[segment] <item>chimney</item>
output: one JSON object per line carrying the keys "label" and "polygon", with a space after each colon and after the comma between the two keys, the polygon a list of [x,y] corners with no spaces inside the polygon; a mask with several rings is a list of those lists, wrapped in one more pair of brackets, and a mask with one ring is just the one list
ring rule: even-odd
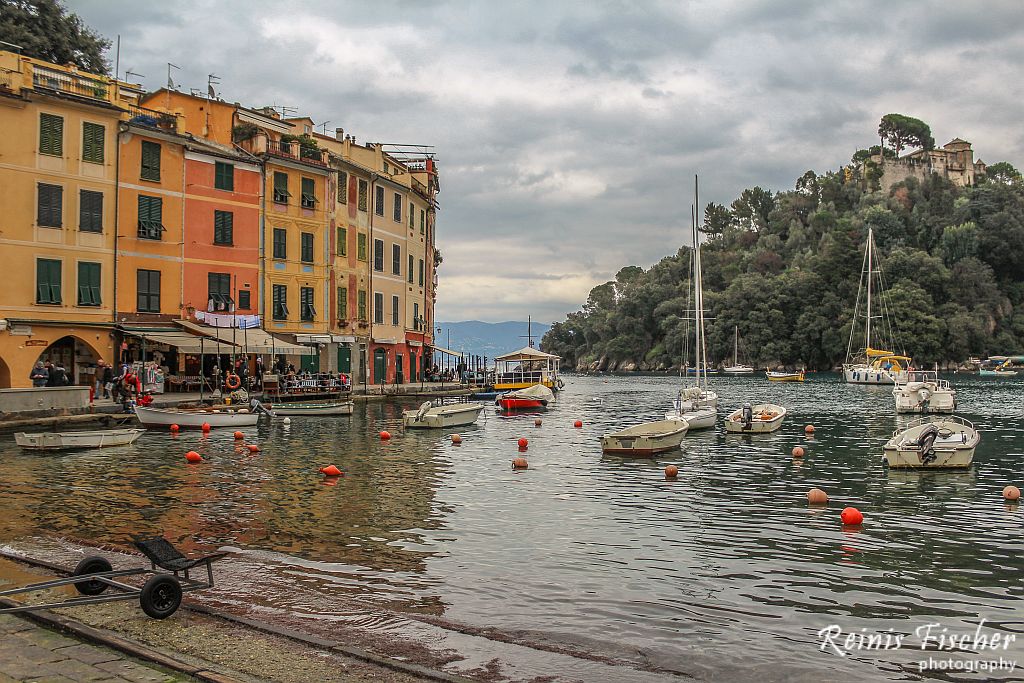
{"label": "chimney", "polygon": [[344,129],[339,127],[335,129],[335,139],[338,141],[343,141],[345,136],[344,135]]}

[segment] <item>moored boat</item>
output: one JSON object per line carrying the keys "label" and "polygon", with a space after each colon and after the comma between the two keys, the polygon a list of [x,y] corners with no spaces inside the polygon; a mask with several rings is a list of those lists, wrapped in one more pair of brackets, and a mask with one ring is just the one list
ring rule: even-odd
{"label": "moored boat", "polygon": [[956,392],[951,387],[948,381],[938,378],[938,373],[934,371],[921,371],[916,370],[908,372],[907,382],[897,382],[892,392],[897,413],[953,413],[956,407]]}
{"label": "moored boat", "polygon": [[944,416],[925,416],[911,421],[905,428],[896,430],[883,448],[884,459],[890,468],[923,468],[934,469],[953,468],[962,469],[970,466],[977,446],[980,442],[980,433],[971,422],[954,415]]}
{"label": "moored boat", "polygon": [[786,414],[786,408],[780,405],[767,403],[753,405],[747,404],[735,411],[726,418],[725,425],[728,432],[743,433],[768,433],[776,431],[781,427]]}
{"label": "moored boat", "polygon": [[505,410],[536,409],[546,407],[549,401],[554,400],[554,393],[548,388],[542,384],[536,384],[525,389],[511,391],[501,394],[495,399],[495,403]]}
{"label": "moored boat", "polygon": [[767,371],[766,376],[769,381],[782,382],[803,382],[805,378],[805,370],[801,370],[797,372],[775,371]]}
{"label": "moored boat", "polygon": [[663,452],[678,449],[688,428],[686,421],[676,419],[670,419],[639,424],[601,437],[602,452],[645,457]]}
{"label": "moored boat", "polygon": [[134,443],[145,430],[139,429],[113,429],[69,432],[25,433],[15,433],[15,440],[18,446],[24,448],[50,450],[57,450],[98,448],[127,445]]}
{"label": "moored boat", "polygon": [[443,428],[468,425],[474,423],[484,406],[479,403],[454,403],[435,406],[428,400],[422,404],[418,410],[408,410],[403,412],[403,425],[407,428]]}
{"label": "moored boat", "polygon": [[1014,370],[998,369],[979,369],[979,376],[1004,377],[1014,377],[1018,375],[1018,372]]}
{"label": "moored boat", "polygon": [[144,427],[149,428],[161,427],[176,424],[182,428],[200,428],[204,423],[209,424],[211,428],[224,427],[237,427],[254,426],[258,423],[259,414],[246,408],[232,409],[228,408],[218,409],[196,409],[192,410],[178,409],[164,409],[136,406],[135,414]]}
{"label": "moored boat", "polygon": [[685,422],[690,430],[713,428],[717,422],[717,396],[714,396],[714,401],[709,401],[700,387],[688,387],[679,391],[673,403],[673,409],[666,414],[665,420],[681,420]]}
{"label": "moored boat", "polygon": [[353,401],[326,401],[322,402],[296,403],[292,402],[275,404],[270,410],[274,416],[322,416],[351,415],[353,411]]}
{"label": "moored boat", "polygon": [[754,367],[738,363],[738,326],[734,326],[734,356],[732,365],[723,368],[722,373],[728,375],[745,375],[754,373]]}
{"label": "moored boat", "polygon": [[505,391],[525,389],[536,384],[541,384],[554,392],[565,386],[559,376],[560,357],[528,346],[514,352],[496,357],[495,361],[494,390]]}

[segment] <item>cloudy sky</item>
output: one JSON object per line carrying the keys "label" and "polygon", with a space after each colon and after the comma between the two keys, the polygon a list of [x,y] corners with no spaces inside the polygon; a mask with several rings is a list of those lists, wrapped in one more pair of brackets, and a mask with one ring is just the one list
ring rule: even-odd
{"label": "cloudy sky", "polygon": [[207,73],[220,76],[220,96],[252,106],[285,105],[366,141],[435,145],[441,176],[438,245],[443,254],[437,320],[559,320],[582,305],[591,287],[611,278],[625,264],[647,267],[683,244],[695,173],[701,175],[701,200],[729,204],[745,186],[789,189],[804,171],[836,169],[857,149],[873,143],[878,121],[885,112],[905,113],[928,122],[939,145],[957,136],[970,140],[981,159],[1024,165],[1021,65],[1024,61],[1024,2],[757,1],[661,2],[478,2],[282,0],[138,2],[134,0],[68,0],[68,6],[100,33],[121,37],[120,72],[131,68],[151,90],[165,85],[168,61],[181,67],[174,79],[183,87],[206,88]]}

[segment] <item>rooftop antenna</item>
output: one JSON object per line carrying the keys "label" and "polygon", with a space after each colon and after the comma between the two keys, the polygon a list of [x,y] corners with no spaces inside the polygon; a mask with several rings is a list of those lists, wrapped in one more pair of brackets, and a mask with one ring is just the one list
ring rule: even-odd
{"label": "rooftop antenna", "polygon": [[180,67],[169,62],[167,64],[167,89],[177,89],[172,79],[171,72],[172,68],[180,70]]}
{"label": "rooftop antenna", "polygon": [[207,94],[209,99],[216,99],[217,95],[214,86],[220,82],[220,78],[214,74],[208,74],[208,81]]}
{"label": "rooftop antenna", "polygon": [[139,73],[133,72],[130,68],[125,71],[125,80],[128,81],[129,77],[133,76],[137,77],[142,80],[145,76]]}
{"label": "rooftop antenna", "polygon": [[322,123],[319,127],[322,128],[323,133],[326,137],[327,133],[327,126],[330,122],[331,121],[326,121]]}
{"label": "rooftop antenna", "polygon": [[279,112],[282,117],[288,117],[297,114],[298,110],[297,108],[292,106],[280,105],[272,104],[271,108]]}

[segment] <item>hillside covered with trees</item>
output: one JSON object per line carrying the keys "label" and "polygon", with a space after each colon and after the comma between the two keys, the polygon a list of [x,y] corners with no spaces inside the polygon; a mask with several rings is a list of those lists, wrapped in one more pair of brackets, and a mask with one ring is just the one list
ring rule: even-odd
{"label": "hillside covered with trees", "polygon": [[[785,365],[821,370],[834,368],[845,360],[869,225],[873,229],[892,310],[898,322],[902,345],[918,365],[944,364],[992,354],[1020,354],[1024,349],[1024,182],[1010,163],[993,164],[974,187],[959,187],[935,173],[923,179],[911,177],[885,191],[879,190],[878,152],[892,159],[906,146],[928,149],[934,144],[927,126],[916,119],[888,114],[878,129],[887,147],[857,151],[849,166],[821,175],[808,171],[796,181],[794,190],[773,193],[760,187],[746,188],[730,206],[710,204],[704,210],[702,250],[708,353],[712,362],[732,361],[734,325],[740,330],[742,359],[758,367]],[[687,245],[646,270],[636,266],[622,267],[614,280],[594,287],[582,308],[554,326],[542,339],[542,349],[562,356],[567,366],[579,369],[668,370],[680,366],[687,326],[690,249]]]}

